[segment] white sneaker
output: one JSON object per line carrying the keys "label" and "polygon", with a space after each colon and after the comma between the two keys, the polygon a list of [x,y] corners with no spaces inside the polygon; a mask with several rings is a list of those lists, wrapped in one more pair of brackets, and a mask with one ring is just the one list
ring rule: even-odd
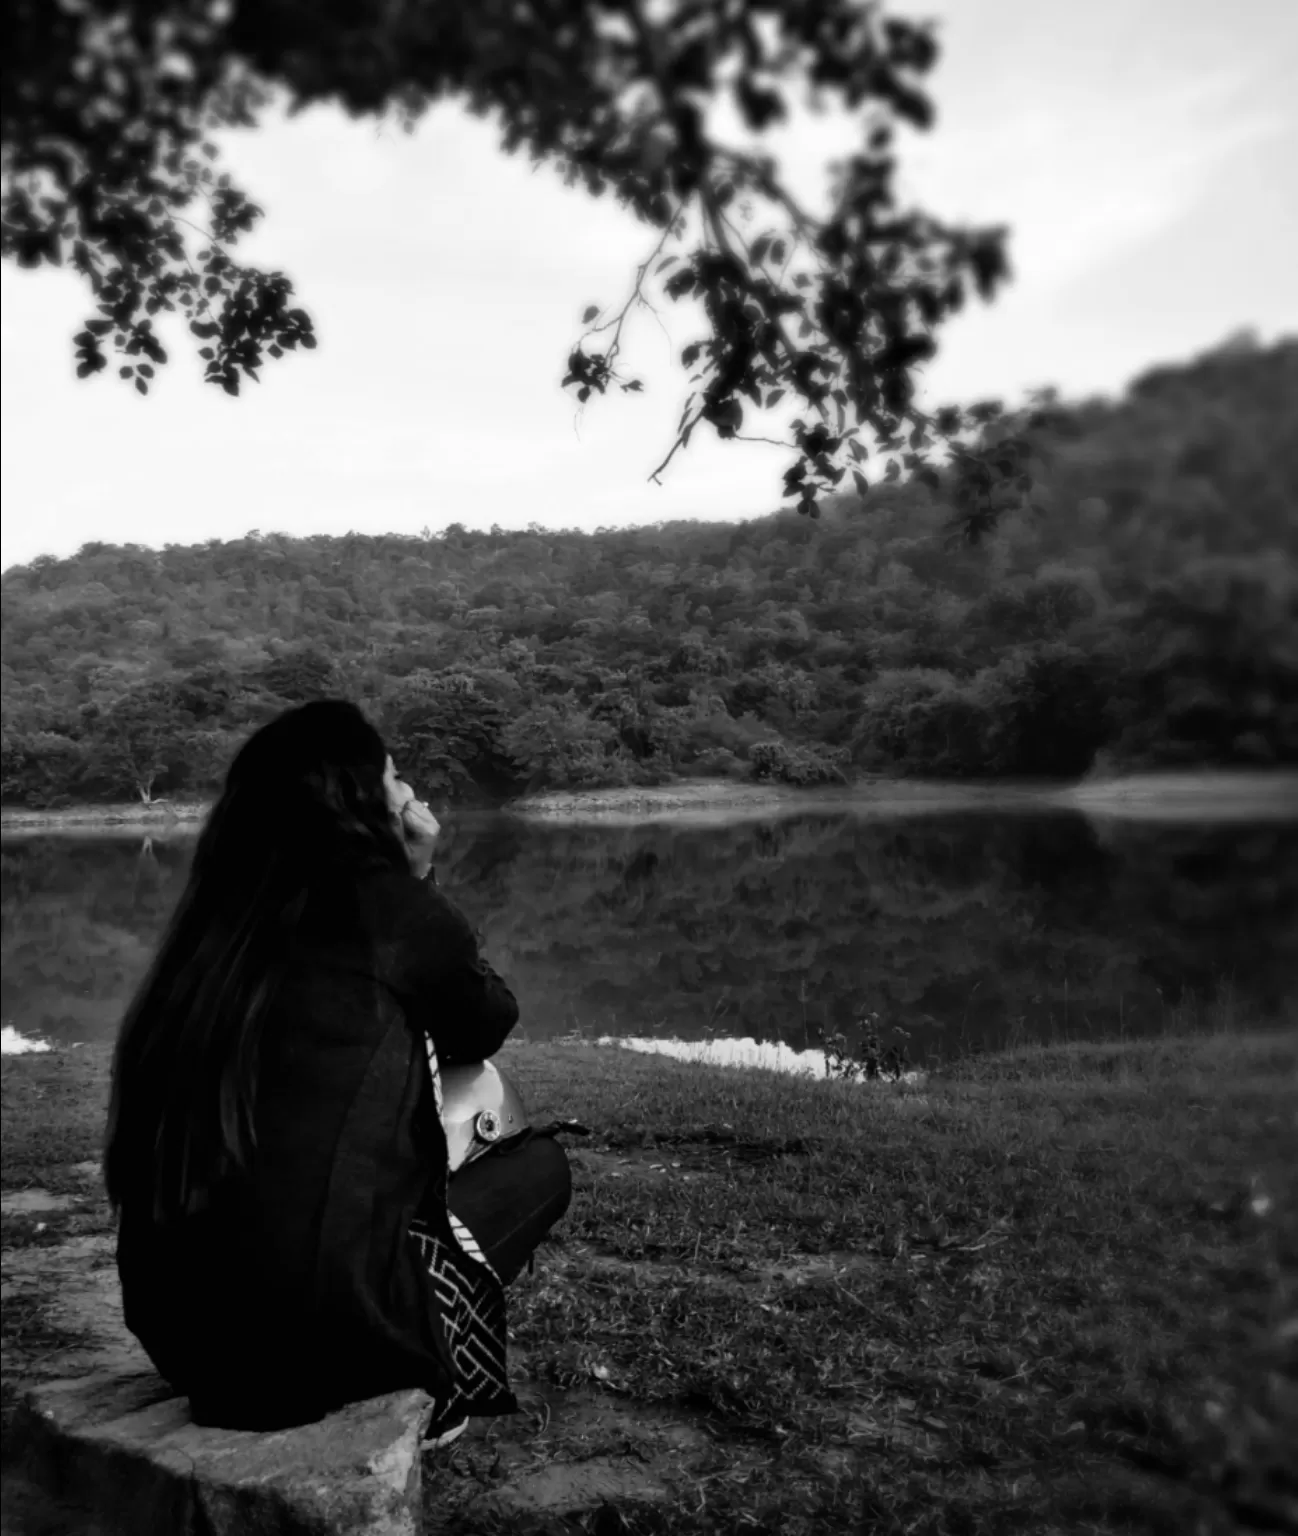
{"label": "white sneaker", "polygon": [[434,1433],[421,1442],[422,1449],[431,1450],[443,1448],[455,1442],[467,1429],[469,1420],[466,1416],[458,1422],[452,1423],[443,1429]]}

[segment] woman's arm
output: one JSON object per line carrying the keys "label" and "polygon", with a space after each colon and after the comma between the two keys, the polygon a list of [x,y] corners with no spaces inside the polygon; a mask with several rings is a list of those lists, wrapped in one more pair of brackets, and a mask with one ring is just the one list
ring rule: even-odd
{"label": "woman's arm", "polygon": [[445,974],[446,992],[438,1029],[430,1031],[441,1062],[482,1062],[497,1053],[518,1021],[519,1007],[512,990],[480,954],[478,942],[465,917],[434,887],[430,887],[453,916],[457,934],[454,963]]}
{"label": "woman's arm", "polygon": [[394,940],[381,946],[389,981],[401,997],[409,1019],[430,1035],[442,1063],[486,1061],[500,1049],[519,1018],[518,1003],[509,987],[480,954],[477,939],[465,916],[435,885],[410,877],[400,876]]}

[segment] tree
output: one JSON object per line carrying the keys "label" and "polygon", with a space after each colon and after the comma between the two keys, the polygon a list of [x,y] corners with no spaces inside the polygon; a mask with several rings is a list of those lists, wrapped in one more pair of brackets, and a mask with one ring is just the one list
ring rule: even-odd
{"label": "tree", "polygon": [[1263,556],[1207,559],[1189,564],[1177,577],[1154,587],[1129,622],[1140,651],[1133,667],[1140,708],[1114,750],[1119,761],[1125,754],[1172,764],[1262,764],[1295,761],[1298,748],[1298,569]]}
{"label": "tree", "polygon": [[0,799],[38,809],[57,804],[70,798],[79,781],[85,765],[84,752],[78,743],[59,733],[40,731],[22,733],[5,730],[0,738]]}
{"label": "tree", "polygon": [[[676,774],[836,776],[846,752],[856,770],[945,776],[1052,775],[1169,764],[1298,764],[1298,463],[1290,425],[1298,405],[1298,341],[1154,373],[1119,404],[1072,405],[1047,488],[1059,508],[1104,501],[1103,517],[1007,518],[979,550],[949,545],[944,504],[913,483],[880,490],[868,514],[854,496],[831,497],[817,522],[787,511],[737,525],[695,523],[535,535],[460,532],[448,540],[390,536],[236,541],[162,551],[149,571],[137,551],[101,546],[2,573],[0,700],[5,801],[116,795],[113,702],[144,687],[151,727],[175,715],[176,731],[166,750],[166,792],[215,788],[240,740],[285,703],[327,688],[372,703],[401,766],[434,793],[497,798],[518,787],[660,782]],[[264,600],[271,565],[281,590],[307,593],[344,578],[356,605],[328,654],[289,640],[298,617],[289,604]],[[431,621],[410,600],[435,577],[439,608]],[[459,593],[494,598],[489,626]],[[160,655],[141,636],[142,623],[172,636]]]}
{"label": "tree", "polygon": [[332,658],[312,646],[289,649],[261,667],[256,680],[270,693],[294,705],[327,697],[337,689],[337,670]]}
{"label": "tree", "polygon": [[179,708],[174,687],[167,683],[140,683],[116,699],[105,713],[93,720],[98,774],[110,781],[111,787],[134,791],[145,805],[151,803],[155,786],[183,756],[185,739],[193,723]]}
{"label": "tree", "polygon": [[[622,360],[629,318],[653,298],[694,304],[705,326],[679,355],[691,386],[672,444],[650,477],[656,480],[701,426],[725,440],[749,439],[752,420],[785,400],[799,411],[784,441],[794,452],[783,490],[806,513],[849,473],[863,494],[864,432],[876,438],[893,477],[904,468],[936,478],[924,455],[940,439],[961,443],[956,462],[961,512],[981,527],[1022,480],[1023,456],[1010,442],[983,440],[995,407],[924,413],[915,402],[916,369],[934,354],[937,329],[975,293],[989,300],[1008,276],[1004,230],[963,228],[898,203],[896,129],[929,129],[934,111],[925,83],[939,55],[933,27],[889,14],[880,0],[481,0],[469,6],[450,0],[325,0],[305,13],[295,0],[13,0],[2,67],[3,253],[24,266],[67,263],[87,282],[97,311],[74,338],[79,377],[104,371],[115,352],[121,376],[143,395],[169,356],[153,326],[159,313],[180,312],[210,381],[234,395],[269,360],[317,341],[288,276],[236,261],[233,251],[263,214],[220,168],[214,130],[255,124],[273,104],[340,103],[352,116],[389,114],[410,129],[435,102],[452,97],[499,121],[506,152],[525,151],[595,197],[607,191],[656,233],[622,303],[588,306],[562,380],[579,400],[643,387]],[[848,116],[856,147],[831,169],[828,212],[813,214],[793,196],[760,139],[804,95]],[[736,112],[744,130],[727,142],[710,109],[723,102]]]}
{"label": "tree", "polygon": [[480,692],[473,678],[461,673],[433,674],[417,671],[389,690],[384,711],[388,745],[403,774],[433,792],[452,794],[467,789],[498,797],[517,787],[522,770],[501,744],[510,719],[501,704]]}

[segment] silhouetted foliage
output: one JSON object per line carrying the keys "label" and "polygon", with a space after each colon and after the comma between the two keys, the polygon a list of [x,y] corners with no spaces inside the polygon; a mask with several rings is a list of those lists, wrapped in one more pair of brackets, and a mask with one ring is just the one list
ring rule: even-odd
{"label": "silhouetted foliage", "polygon": [[[156,320],[176,313],[210,381],[232,394],[285,352],[317,345],[313,324],[287,275],[240,262],[232,252],[264,214],[220,167],[219,130],[253,126],[284,103],[292,112],[327,101],[355,116],[390,116],[408,130],[437,102],[452,98],[499,123],[502,147],[548,165],[593,197],[608,192],[655,233],[622,303],[588,305],[562,381],[578,399],[643,387],[623,361],[628,319],[652,299],[687,305],[702,327],[679,357],[691,388],[661,472],[701,425],[732,441],[782,401],[798,411],[782,438],[794,453],[784,489],[808,513],[850,473],[860,488],[868,440],[896,471],[919,466],[936,440],[959,439],[956,506],[981,529],[1026,489],[1024,446],[1007,437],[988,452],[977,431],[994,409],[924,411],[916,404],[916,369],[935,354],[935,332],[974,295],[990,300],[1008,275],[1003,230],[957,226],[901,202],[896,187],[898,129],[928,130],[935,113],[925,85],[939,55],[934,29],[859,0],[694,0],[687,4],[417,0],[401,5],[325,0],[306,11],[290,0],[159,0],[149,3],[16,1],[8,6],[2,59],[3,253],[21,265],[66,264],[87,283],[96,311],[74,338],[79,377],[105,371],[116,353],[119,375],[143,395],[171,357]],[[817,213],[794,197],[762,137],[810,100],[844,113],[846,155],[830,168],[827,210]],[[740,126],[727,138],[720,128],[726,109]]]}

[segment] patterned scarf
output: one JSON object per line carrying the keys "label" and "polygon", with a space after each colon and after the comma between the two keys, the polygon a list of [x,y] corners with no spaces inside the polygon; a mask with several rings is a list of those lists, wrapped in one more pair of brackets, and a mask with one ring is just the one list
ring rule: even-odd
{"label": "patterned scarf", "polygon": [[[438,1194],[450,1237],[436,1233],[426,1217],[415,1220],[409,1229],[434,1284],[443,1326],[458,1378],[450,1400],[435,1404],[434,1421],[459,1414],[490,1415],[516,1411],[517,1404],[509,1387],[506,1360],[507,1325],[504,1287],[470,1230],[445,1207],[449,1170]],[[443,1098],[438,1058],[432,1040],[426,1036],[427,1055],[438,1117],[442,1116]]]}

